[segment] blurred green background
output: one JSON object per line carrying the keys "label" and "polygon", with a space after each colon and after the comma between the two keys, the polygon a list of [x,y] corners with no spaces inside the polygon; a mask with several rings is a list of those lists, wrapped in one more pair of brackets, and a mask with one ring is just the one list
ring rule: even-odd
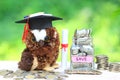
{"label": "blurred green background", "polygon": [[[56,16],[62,17],[65,20],[61,21],[57,21],[53,22],[53,24],[58,30],[61,37],[61,33],[62,29],[68,29],[69,31],[69,48],[70,48],[72,41],[72,39],[75,29],[84,29],[82,28],[92,29],[92,34],[95,52],[95,55],[102,54],[108,55],[110,59],[108,59],[112,62],[119,61],[120,63],[120,0],[17,0],[4,0],[0,1],[0,60],[15,60],[19,61],[21,56],[21,53],[25,47],[25,46],[21,39],[23,31],[24,24],[16,24],[15,21],[23,19],[23,17],[29,14],[35,13],[38,12],[43,12],[50,13]],[[59,54],[58,62],[61,58]]]}

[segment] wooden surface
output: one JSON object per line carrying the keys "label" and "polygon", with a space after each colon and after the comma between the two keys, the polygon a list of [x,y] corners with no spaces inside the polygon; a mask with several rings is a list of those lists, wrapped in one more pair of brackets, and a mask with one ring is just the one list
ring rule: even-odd
{"label": "wooden surface", "polygon": [[[66,80],[120,80],[120,73],[110,72],[109,71],[101,71],[102,73],[101,75],[82,75],[82,74],[71,74],[71,75],[68,75],[70,77],[66,78]],[[0,71],[1,69],[8,69],[8,70],[13,70],[16,71],[18,69],[18,65],[17,64],[19,63],[17,61],[0,61]],[[13,80],[13,79],[3,79],[2,77],[0,77],[0,80]],[[42,79],[39,79],[39,80],[42,80]],[[57,71],[59,71],[59,69]],[[38,79],[37,80],[38,80]]]}

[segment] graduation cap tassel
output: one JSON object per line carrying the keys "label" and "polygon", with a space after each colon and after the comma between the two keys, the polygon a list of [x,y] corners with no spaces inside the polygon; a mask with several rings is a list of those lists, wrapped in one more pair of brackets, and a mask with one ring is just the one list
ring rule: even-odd
{"label": "graduation cap tassel", "polygon": [[25,42],[28,32],[29,28],[29,24],[28,21],[30,20],[27,20],[27,22],[24,27],[24,33],[23,31],[22,41]]}

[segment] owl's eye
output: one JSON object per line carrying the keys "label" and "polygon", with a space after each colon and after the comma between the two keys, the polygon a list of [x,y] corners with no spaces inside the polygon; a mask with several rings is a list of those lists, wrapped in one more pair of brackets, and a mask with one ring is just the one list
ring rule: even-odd
{"label": "owl's eye", "polygon": [[48,42],[50,38],[47,36],[45,37],[45,41],[47,41]]}
{"label": "owl's eye", "polygon": [[35,37],[32,37],[32,41],[36,42],[34,41],[36,41]]}

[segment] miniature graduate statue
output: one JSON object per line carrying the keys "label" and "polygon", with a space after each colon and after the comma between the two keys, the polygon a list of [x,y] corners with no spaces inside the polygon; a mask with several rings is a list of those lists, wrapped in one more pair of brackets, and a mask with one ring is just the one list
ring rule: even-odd
{"label": "miniature graduate statue", "polygon": [[28,71],[33,70],[43,70],[50,71],[56,69],[54,68],[58,68],[58,64],[56,62],[59,52],[59,47],[60,43],[59,39],[59,35],[55,27],[52,26],[52,21],[57,20],[62,20],[62,18],[57,17],[53,16],[50,14],[38,13],[34,13],[36,14],[32,14],[28,16],[25,16],[23,20],[17,21],[15,22],[18,23],[25,23],[24,32],[23,31],[22,41],[25,43],[26,47],[23,51],[22,53],[21,60],[18,64],[18,66],[20,69]]}

